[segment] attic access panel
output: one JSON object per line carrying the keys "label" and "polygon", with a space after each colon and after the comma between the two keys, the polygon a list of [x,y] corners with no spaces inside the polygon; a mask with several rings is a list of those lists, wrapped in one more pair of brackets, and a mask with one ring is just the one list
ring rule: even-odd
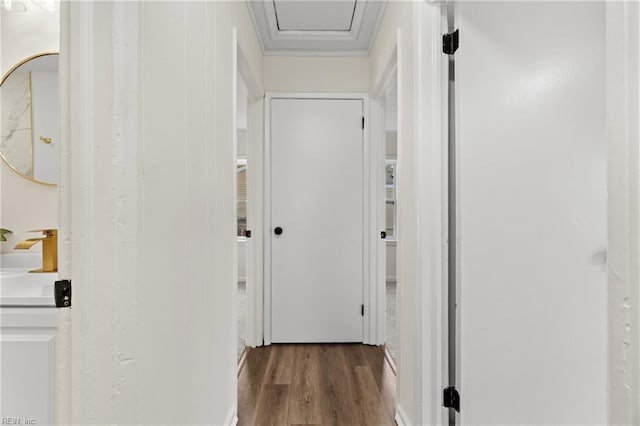
{"label": "attic access panel", "polygon": [[357,0],[351,1],[297,1],[273,0],[277,26],[279,31],[335,31],[350,32],[352,28],[357,4]]}

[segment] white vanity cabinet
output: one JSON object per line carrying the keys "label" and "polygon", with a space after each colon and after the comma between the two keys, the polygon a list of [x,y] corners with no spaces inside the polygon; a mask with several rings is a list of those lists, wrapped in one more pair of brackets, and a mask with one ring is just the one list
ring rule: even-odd
{"label": "white vanity cabinet", "polygon": [[55,307],[31,306],[18,305],[14,306],[3,305],[0,310],[0,420],[2,424],[42,425],[53,424],[55,356],[58,311]]}

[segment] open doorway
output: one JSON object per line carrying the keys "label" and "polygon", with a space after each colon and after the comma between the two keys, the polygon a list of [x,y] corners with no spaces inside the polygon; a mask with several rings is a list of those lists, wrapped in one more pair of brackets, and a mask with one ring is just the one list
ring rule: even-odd
{"label": "open doorway", "polygon": [[261,213],[263,209],[263,192],[261,176],[263,168],[263,92],[242,48],[237,42],[234,28],[235,59],[234,104],[234,188],[236,199],[236,220],[237,278],[233,284],[236,292],[235,307],[237,337],[236,342],[236,353],[239,371],[243,368],[245,348],[261,346],[263,342],[262,327],[263,274],[262,257],[262,226]]}
{"label": "open doorway", "polygon": [[396,269],[397,225],[396,179],[397,173],[398,144],[397,117],[398,113],[397,100],[397,77],[395,73],[390,80],[384,98],[384,156],[385,160],[384,165],[384,221],[386,242],[385,255],[386,272],[385,277],[386,311],[385,320],[385,347],[394,365],[397,358],[398,346],[396,312],[397,314],[397,282]]}
{"label": "open doorway", "polygon": [[237,339],[237,356],[240,361],[246,346],[247,305],[246,301],[247,297],[246,287],[247,283],[247,237],[251,237],[251,231],[247,231],[248,215],[248,160],[247,89],[242,77],[239,73],[237,77],[236,128],[237,147],[236,156],[236,198],[238,261],[238,272],[236,306],[238,334]]}

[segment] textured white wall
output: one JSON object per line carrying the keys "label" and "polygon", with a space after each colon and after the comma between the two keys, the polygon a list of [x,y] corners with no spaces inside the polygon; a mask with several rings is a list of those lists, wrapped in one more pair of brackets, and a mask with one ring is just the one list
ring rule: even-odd
{"label": "textured white wall", "polygon": [[71,392],[71,401],[58,401],[58,413],[71,409],[69,415],[56,418],[75,424],[231,424],[236,400],[236,325],[234,308],[237,254],[235,217],[233,125],[234,106],[232,25],[238,26],[239,38],[254,73],[261,75],[261,55],[244,2],[74,2],[64,5],[70,36],[63,45],[64,60],[68,65],[70,111],[62,126],[71,133],[67,154],[71,154],[71,185],[63,189],[63,204],[71,207],[71,274],[75,288],[71,324],[71,353],[59,370],[70,368],[71,388],[58,386],[58,392]]}
{"label": "textured white wall", "polygon": [[640,16],[640,7],[637,2],[607,2],[607,124],[608,146],[608,333],[609,406],[608,423],[614,425],[640,424],[640,297],[639,293],[640,231],[640,176],[639,123],[640,73],[639,66],[640,38],[639,34]]}
{"label": "textured white wall", "polygon": [[264,88],[266,92],[368,92],[370,88],[370,81],[369,58],[365,57],[286,57],[266,56],[264,60]]}
{"label": "textured white wall", "polygon": [[[35,234],[25,232],[33,229],[58,228],[57,188],[35,183],[24,178],[10,169],[4,161],[0,160],[0,227],[11,229],[13,234],[8,235],[8,241],[0,244],[0,252],[11,252],[16,244],[24,239],[35,236]],[[59,39],[60,27],[58,13],[43,12],[32,3],[26,13],[12,13],[0,8],[0,75],[4,75],[9,69],[22,60],[37,53],[59,51]],[[30,251],[41,251],[41,244],[37,244]]]}

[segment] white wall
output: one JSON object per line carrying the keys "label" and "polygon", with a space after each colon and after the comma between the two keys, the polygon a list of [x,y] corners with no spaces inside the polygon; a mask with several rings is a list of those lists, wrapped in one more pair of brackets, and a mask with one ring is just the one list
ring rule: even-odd
{"label": "white wall", "polygon": [[63,21],[69,25],[63,44],[65,80],[69,105],[68,115],[63,120],[63,133],[70,133],[69,143],[61,158],[71,155],[71,176],[61,188],[65,216],[71,214],[71,273],[74,289],[71,325],[71,350],[57,369],[70,369],[71,385],[59,387],[57,392],[70,393],[70,399],[58,403],[58,422],[76,424],[224,424],[233,422],[236,397],[236,325],[234,308],[237,273],[234,177],[236,171],[233,143],[234,85],[232,25],[238,27],[239,40],[255,75],[261,75],[261,52],[244,2],[71,2],[64,4]]}
{"label": "white wall", "polygon": [[609,347],[608,356],[609,424],[621,425],[640,424],[640,297],[639,293],[640,223],[639,187],[640,183],[639,119],[640,75],[639,65],[640,39],[639,35],[640,17],[640,8],[637,2],[607,2],[607,113],[608,163],[608,325]]}
{"label": "white wall", "polygon": [[[4,161],[0,160],[0,187],[1,191],[0,214],[0,227],[11,229],[14,233],[7,235],[9,241],[0,243],[1,252],[11,252],[16,244],[24,239],[36,236],[36,234],[25,232],[33,229],[58,228],[57,188],[32,182],[15,173]],[[43,11],[33,4],[29,4],[26,13],[13,13],[1,8],[0,23],[0,74],[4,75],[16,64],[22,60],[37,53],[59,51],[59,37],[60,29],[58,13],[51,13]],[[40,243],[29,250],[36,252],[42,250]]]}
{"label": "white wall", "polygon": [[370,88],[370,81],[369,58],[365,57],[288,57],[266,56],[264,60],[264,68],[263,83],[265,92],[368,92]]}

